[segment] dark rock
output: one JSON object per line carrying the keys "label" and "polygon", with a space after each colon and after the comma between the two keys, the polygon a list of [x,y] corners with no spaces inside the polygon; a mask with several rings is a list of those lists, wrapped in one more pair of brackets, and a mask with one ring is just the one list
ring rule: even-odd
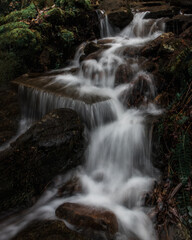
{"label": "dark rock", "polygon": [[192,1],[190,0],[170,0],[170,4],[176,6],[185,7],[189,8],[187,7],[192,8]]}
{"label": "dark rock", "polygon": [[180,35],[181,38],[186,39],[190,41],[191,41],[192,37],[192,26],[188,28]]}
{"label": "dark rock", "polygon": [[65,220],[79,228],[84,230],[85,232],[86,233],[91,232],[92,235],[95,231],[103,232],[107,235],[110,236],[114,235],[118,230],[118,225],[117,220],[114,214],[109,210],[101,208],[96,207],[98,208],[83,205],[75,203],[65,203],[56,209],[56,216]]}
{"label": "dark rock", "polygon": [[170,7],[166,5],[162,5],[164,6],[148,7],[139,9],[139,11],[149,11],[145,16],[144,18],[147,19],[151,18],[153,19],[169,17],[171,18],[176,15],[179,14],[180,10],[179,8],[175,7]]}
{"label": "dark rock", "polygon": [[113,11],[109,12],[108,15],[109,22],[116,27],[120,28],[121,29],[122,29],[128,25],[132,20],[133,19],[133,15],[130,9],[119,9],[121,10]]}
{"label": "dark rock", "polygon": [[123,104],[128,107],[137,106],[137,107],[141,105],[141,104],[145,104],[152,100],[153,100],[153,92],[151,80],[152,82],[152,80],[149,75],[150,74],[142,73],[137,75],[135,79],[131,82],[132,87],[126,90],[121,94],[120,99]]}
{"label": "dark rock", "polygon": [[36,222],[31,224],[15,236],[12,240],[60,240],[89,240],[89,238],[86,238],[79,233],[74,231],[73,231],[66,227],[65,223],[63,221],[55,220],[52,220],[48,221]]}
{"label": "dark rock", "polygon": [[99,50],[95,52],[90,54],[83,59],[84,60],[89,60],[94,59],[95,60],[99,60],[100,57],[103,50]]}
{"label": "dark rock", "polygon": [[171,19],[167,19],[166,22],[166,32],[172,32],[178,35],[185,31],[188,28],[192,26],[192,18],[188,16],[182,15],[178,15],[176,16]]}
{"label": "dark rock", "polygon": [[118,68],[116,72],[115,79],[115,85],[123,84],[128,83],[129,83],[133,74],[132,75],[132,71],[130,65],[126,64],[121,64]]}
{"label": "dark rock", "polygon": [[0,147],[14,136],[15,136],[17,131],[20,117],[20,108],[17,94],[15,91],[11,90],[1,90],[0,93],[0,104],[1,108],[0,113]]}
{"label": "dark rock", "polygon": [[101,49],[103,48],[103,46],[95,43],[93,42],[88,43],[85,47],[84,50],[85,55],[87,56],[92,53],[96,52]]}
{"label": "dark rock", "polygon": [[165,33],[163,34],[148,44],[144,47],[142,48],[140,53],[142,56],[149,57],[157,57],[158,55],[158,50],[159,50],[161,45],[165,42],[170,39],[173,39],[174,38],[174,34],[172,33]]}
{"label": "dark rock", "polygon": [[18,138],[11,146],[8,150],[0,153],[0,167],[1,183],[0,187],[1,191],[1,204],[0,209],[1,211],[17,207],[22,205],[29,206],[33,204],[32,199],[37,198],[42,193],[49,182],[57,175],[73,168],[82,163],[83,160],[84,144],[83,132],[84,128],[76,112],[70,109],[59,109],[47,115],[40,121],[36,123],[25,133]]}

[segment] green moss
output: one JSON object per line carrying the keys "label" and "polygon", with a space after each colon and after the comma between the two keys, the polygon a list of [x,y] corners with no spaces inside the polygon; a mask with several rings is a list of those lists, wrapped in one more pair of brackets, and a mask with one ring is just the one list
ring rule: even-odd
{"label": "green moss", "polygon": [[32,2],[28,7],[19,11],[14,11],[7,15],[8,16],[2,17],[0,19],[0,25],[5,24],[11,22],[17,22],[21,20],[25,20],[35,18],[37,14],[37,11],[35,6]]}
{"label": "green moss", "polygon": [[86,9],[86,10],[90,9],[90,4],[91,6],[90,0],[78,0],[80,1],[74,0],[56,0],[56,6],[58,6],[64,9],[68,14],[73,15],[71,14],[75,15],[78,11],[79,13],[79,9]]}
{"label": "green moss", "polygon": [[41,40],[41,36],[40,35],[37,31],[33,31],[29,29],[25,28],[16,28],[12,30],[5,32],[0,35],[0,47],[1,49],[14,50],[14,48],[17,52],[20,49],[36,49],[37,46]]}
{"label": "green moss", "polygon": [[51,23],[51,24],[58,25],[63,24],[65,20],[65,15],[63,10],[59,8],[54,8],[50,10],[49,10],[46,15],[45,17],[47,21]]}
{"label": "green moss", "polygon": [[59,34],[60,38],[61,37],[63,45],[66,46],[71,46],[73,43],[75,38],[74,37],[74,36],[73,32],[66,30],[68,29],[63,29]]}
{"label": "green moss", "polygon": [[23,65],[21,60],[13,53],[1,52],[0,55],[0,83],[1,85],[13,79],[26,71],[26,69],[24,65]]}
{"label": "green moss", "polygon": [[10,31],[16,28],[28,28],[29,26],[29,25],[23,22],[10,22],[12,23],[8,23],[0,26],[0,34],[1,34],[7,31]]}

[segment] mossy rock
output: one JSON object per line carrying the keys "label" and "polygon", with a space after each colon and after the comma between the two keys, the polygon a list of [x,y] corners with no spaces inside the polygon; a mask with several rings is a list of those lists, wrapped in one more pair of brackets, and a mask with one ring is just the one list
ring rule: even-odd
{"label": "mossy rock", "polygon": [[37,11],[35,6],[32,2],[28,7],[19,11],[14,11],[7,15],[8,16],[2,17],[0,19],[0,25],[2,25],[6,23],[13,22],[18,22],[18,21],[31,19],[36,17],[37,13]]}
{"label": "mossy rock", "polygon": [[75,39],[74,34],[74,33],[66,29],[63,29],[59,34],[60,36],[64,47],[71,46],[73,43]]}
{"label": "mossy rock", "polygon": [[41,41],[41,38],[40,33],[36,32],[38,31],[33,31],[27,28],[15,28],[14,30],[8,31],[5,32],[0,35],[0,48],[3,49],[15,50],[17,51],[20,49],[32,49],[36,51],[40,49],[39,43],[40,45]]}
{"label": "mossy rock", "polygon": [[5,84],[10,81],[16,77],[20,75],[26,71],[26,68],[21,59],[19,59],[17,55],[15,53],[11,52],[12,53],[4,52],[0,52],[0,84],[1,86]]}
{"label": "mossy rock", "polygon": [[57,25],[64,24],[65,20],[65,14],[63,10],[59,8],[54,8],[50,10],[49,10],[45,16],[44,17],[46,20],[47,21],[52,24],[55,25]]}
{"label": "mossy rock", "polygon": [[78,11],[78,9],[86,9],[86,10],[90,9],[91,4],[90,0],[73,0],[67,1],[69,0],[56,0],[55,2],[57,6],[61,7],[62,8],[66,10],[64,11]]}
{"label": "mossy rock", "polygon": [[5,24],[4,24],[0,26],[0,34],[5,33],[5,32],[13,30],[17,28],[28,28],[29,26],[29,25],[23,22],[13,22]]}

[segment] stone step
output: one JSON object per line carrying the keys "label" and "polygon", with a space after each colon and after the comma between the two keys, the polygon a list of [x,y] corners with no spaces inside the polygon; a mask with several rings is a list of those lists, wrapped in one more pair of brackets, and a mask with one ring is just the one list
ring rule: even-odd
{"label": "stone step", "polygon": [[64,83],[61,81],[54,81],[56,76],[63,74],[63,72],[60,72],[56,74],[58,75],[53,75],[53,73],[35,74],[26,74],[18,78],[13,81],[12,82],[17,85],[22,86],[33,89],[53,94],[62,97],[75,100],[81,101],[85,103],[86,104],[93,104],[99,102],[105,101],[109,99],[109,97],[99,96],[101,95],[90,93],[83,93],[79,91],[79,85],[74,85],[70,86],[66,83]]}

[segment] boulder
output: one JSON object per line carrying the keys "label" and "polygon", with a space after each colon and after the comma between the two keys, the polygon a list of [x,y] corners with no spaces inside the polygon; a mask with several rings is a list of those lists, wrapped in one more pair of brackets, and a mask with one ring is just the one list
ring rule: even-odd
{"label": "boulder", "polygon": [[31,206],[37,198],[45,189],[48,183],[57,175],[73,168],[82,163],[84,150],[84,139],[83,134],[84,128],[76,112],[70,109],[59,109],[47,115],[40,121],[36,123],[30,128],[13,143],[10,148],[0,153],[0,168],[1,182],[0,186],[1,192],[1,202],[0,211],[21,206]]}
{"label": "boulder", "polygon": [[114,26],[119,28],[122,29],[126,27],[132,20],[133,19],[133,15],[130,9],[120,9],[118,10],[109,12],[108,15],[109,22]]}
{"label": "boulder", "polygon": [[87,206],[81,204],[73,203],[64,203],[63,205],[59,206],[56,210],[56,216],[60,218],[64,219],[70,223],[70,224],[75,225],[78,229],[82,229],[82,231],[86,234],[90,235],[91,233],[92,237],[95,233],[103,232],[107,237],[113,236],[118,230],[118,223],[115,215],[109,210],[103,208]]}
{"label": "boulder", "polygon": [[48,220],[46,221],[42,221],[33,223],[28,226],[14,237],[12,240],[60,240],[89,240],[89,238],[86,238],[79,233],[74,231],[73,231],[66,227],[65,223],[63,221],[55,220]]}

